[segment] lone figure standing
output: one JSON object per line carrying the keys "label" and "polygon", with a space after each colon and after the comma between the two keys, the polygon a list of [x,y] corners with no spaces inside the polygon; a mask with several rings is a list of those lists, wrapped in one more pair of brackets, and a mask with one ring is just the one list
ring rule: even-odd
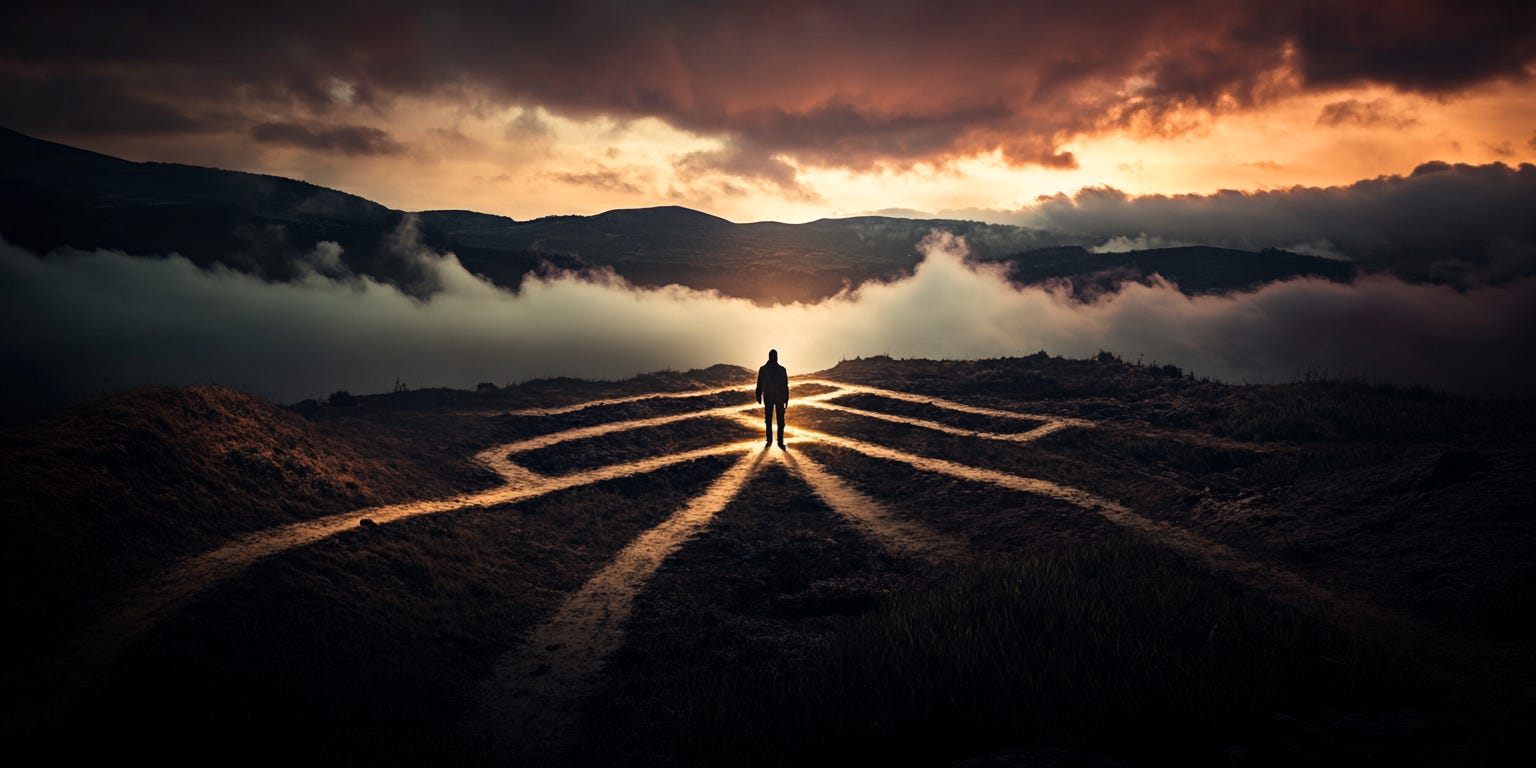
{"label": "lone figure standing", "polygon": [[789,398],[789,390],[786,369],[777,362],[778,358],[777,350],[769,350],[767,363],[759,368],[755,395],[757,402],[765,405],[765,428],[767,439],[765,448],[773,443],[773,423],[776,412],[778,425],[778,446],[784,450],[785,411]]}

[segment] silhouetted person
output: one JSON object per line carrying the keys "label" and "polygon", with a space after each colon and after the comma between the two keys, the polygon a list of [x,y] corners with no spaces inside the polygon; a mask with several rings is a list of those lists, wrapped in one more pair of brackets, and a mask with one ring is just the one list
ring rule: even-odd
{"label": "silhouetted person", "polygon": [[777,350],[769,350],[767,363],[759,368],[755,397],[757,401],[765,406],[765,428],[768,446],[773,443],[773,424],[776,412],[778,425],[778,446],[784,450],[785,412],[789,397],[789,390],[786,369],[777,362]]}

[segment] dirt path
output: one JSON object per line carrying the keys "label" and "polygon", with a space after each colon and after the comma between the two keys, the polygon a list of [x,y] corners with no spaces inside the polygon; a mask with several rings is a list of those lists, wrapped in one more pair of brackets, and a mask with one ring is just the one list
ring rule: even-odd
{"label": "dirt path", "polygon": [[1496,691],[1508,698],[1530,700],[1531,692],[1510,687],[1506,670],[1525,664],[1516,652],[1497,644],[1443,631],[1422,624],[1402,614],[1354,597],[1342,596],[1302,576],[1273,564],[1248,559],[1235,549],[1169,523],[1144,517],[1113,501],[1104,499],[1084,490],[1040,480],[908,453],[878,445],[801,428],[795,431],[800,438],[853,450],[865,455],[907,464],[913,468],[1060,500],[1095,513],[1111,523],[1135,531],[1208,567],[1285,604],[1327,614],[1333,622],[1359,635],[1379,639],[1415,654],[1422,665],[1443,679],[1473,690]]}
{"label": "dirt path", "polygon": [[795,380],[795,384],[813,384],[836,388],[835,391],[815,395],[800,399],[801,401],[833,398],[855,393],[872,395],[897,400],[929,405],[946,410],[997,418],[1037,420],[1051,422],[1061,422],[1069,426],[1088,427],[1094,426],[1093,422],[1080,419],[1044,414],[1004,410],[970,405],[935,397],[873,387],[821,379]]}
{"label": "dirt path", "polygon": [[480,685],[489,738],[499,756],[514,763],[537,764],[558,763],[567,746],[577,707],[589,694],[605,661],[621,646],[624,625],[636,597],[665,560],[689,538],[699,532],[735,497],[748,478],[765,463],[781,463],[803,479],[830,508],[853,523],[858,530],[897,553],[938,563],[951,563],[969,556],[966,546],[959,540],[894,517],[880,504],[855,490],[805,455],[756,447],[698,497],[662,523],[640,535],[577,591],[569,596],[546,622],[534,628],[521,646],[498,659],[492,676]]}
{"label": "dirt path", "polygon": [[[483,452],[479,457],[502,476],[506,484],[483,492],[433,500],[372,507],[271,528],[239,537],[207,552],[179,561],[164,573],[131,589],[107,618],[91,629],[68,665],[83,679],[90,677],[117,657],[121,650],[200,593],[222,581],[234,577],[259,560],[297,547],[306,546],[357,527],[365,518],[378,526],[413,517],[526,501],[550,493],[613,479],[652,472],[674,465],[703,458],[743,452],[760,446],[756,441],[743,441],[607,466],[556,477],[540,476],[511,462],[504,448]],[[560,433],[546,437],[548,444],[559,442]],[[580,439],[580,434],[563,439]]]}
{"label": "dirt path", "polygon": [[[321,540],[353,528],[366,518],[381,526],[405,518],[518,502],[582,485],[653,471],[689,460],[750,450],[759,444],[752,440],[607,466],[558,477],[542,476],[514,463],[512,455],[565,442],[657,426],[700,417],[730,417],[755,430],[759,422],[747,415],[759,406],[744,404],[651,418],[618,421],[561,431],[510,443],[484,451],[475,458],[501,476],[504,485],[476,494],[362,509],[268,529],[237,538],[210,551],[179,562],[162,575],[131,590],[83,650],[84,667],[94,669],[116,656],[117,652],[202,591],[237,574],[260,559]],[[1027,441],[1056,430],[1088,424],[1077,420],[983,408],[878,388],[817,379],[796,381],[827,386],[829,391],[795,400],[800,406],[839,409],[914,426],[1012,442]],[[971,468],[935,459],[927,459],[882,447],[792,427],[790,433],[859,450],[869,455],[906,462],[920,468],[1062,499],[1134,527],[1144,528],[1192,553],[1214,551],[1182,531],[1152,531],[1152,522],[1089,494],[1038,480]],[[822,468],[800,456],[799,472],[826,501],[870,533],[903,551],[955,550],[930,534],[902,528],[874,502],[838,481]],[[1004,418],[1046,420],[1046,425],[1022,434],[975,433],[920,419],[841,406],[827,401],[852,393],[863,393],[979,415]],[[515,413],[543,415],[574,412],[589,407],[651,399],[687,398],[746,389],[734,387],[597,400],[549,409],[532,409]],[[1236,555],[1225,554],[1215,559],[1235,564]]]}
{"label": "dirt path", "polygon": [[480,686],[492,743],[499,756],[521,763],[544,764],[557,756],[565,741],[575,707],[588,694],[603,662],[619,647],[634,598],[668,556],[701,529],[732,500],[769,452],[749,447],[748,452],[700,495],[660,524],[639,535],[577,591],[569,596],[546,622],[533,629],[522,646],[498,659],[492,676]]}
{"label": "dirt path", "polygon": [[1290,572],[1247,561],[1231,548],[1177,527],[1141,516],[1119,504],[1080,489],[1051,482],[914,454],[879,445],[802,428],[796,431],[802,438],[855,451],[870,457],[903,463],[917,469],[975,482],[985,483],[1012,490],[1044,496],[1090,511],[1117,525],[1135,530],[1164,545],[1191,556],[1217,570],[1241,577],[1266,591],[1287,593],[1293,602],[1298,598],[1314,602],[1335,599],[1326,590]]}
{"label": "dirt path", "polygon": [[[758,441],[725,434],[720,445],[590,469],[556,477],[541,475],[518,465],[512,458],[518,453],[572,441],[706,417],[725,417],[760,435],[760,406],[743,404],[650,418],[624,420],[571,429],[509,443],[480,453],[476,459],[499,474],[504,484],[480,493],[369,508],[276,527],[244,536],[174,565],[166,573],[131,590],[86,644],[75,669],[89,675],[107,666],[123,648],[201,592],[267,557],[356,528],[364,517],[382,526],[405,518],[520,502],[566,489],[654,471],[701,458],[725,455],[743,456],[702,494],[661,524],[640,535],[528,636],[521,647],[504,655],[481,687],[489,728],[504,753],[546,754],[557,749],[573,703],[587,690],[596,671],[622,640],[622,626],[633,600],[664,560],[724,508],[765,460],[782,462],[828,505],[866,534],[898,552],[940,563],[966,557],[964,542],[899,518],[803,454],[763,449]],[[1139,515],[1120,504],[1078,488],[916,454],[791,425],[791,441],[812,440],[934,473],[1064,501],[1143,535],[1284,602],[1326,612],[1348,627],[1382,638],[1421,637],[1445,668],[1458,669],[1455,659],[1487,650],[1470,641],[1428,632],[1407,619],[1362,601],[1342,597],[1286,569],[1247,559],[1236,550],[1176,526]],[[794,399],[793,405],[834,410],[979,439],[1025,443],[1063,429],[1094,426],[1084,420],[971,406],[942,399],[818,379],[795,381],[829,387],[829,391]],[[869,394],[973,415],[1045,422],[1042,426],[1020,434],[980,433],[932,421],[840,405],[833,400],[851,394]],[[742,386],[616,398],[511,413],[544,416],[572,413],[590,407],[657,399],[680,399],[742,390]],[[540,734],[538,743],[511,745],[506,740],[511,733]],[[1480,667],[1475,677],[1493,673]]]}
{"label": "dirt path", "polygon": [[999,441],[1027,443],[1066,428],[1080,426],[1079,424],[1063,421],[1052,421],[1024,433],[996,433],[976,431],[912,417],[898,416],[809,398],[802,399],[800,405],[849,413],[865,417],[920,427],[949,434]]}
{"label": "dirt path", "polygon": [[586,439],[620,432],[651,428],[693,419],[712,417],[734,417],[747,410],[761,409],[759,405],[729,406],[678,414],[640,419],[611,422],[583,427],[526,439],[507,444],[482,452],[480,460],[491,466],[498,456],[512,466],[504,457],[508,454],[529,451],[573,440]]}
{"label": "dirt path", "polygon": [[741,385],[724,387],[676,392],[661,392],[586,401],[557,407],[525,409],[497,412],[519,416],[546,416],[559,415],[600,406],[623,404],[655,399],[682,399],[720,394],[730,392],[740,391],[745,392],[749,389]]}
{"label": "dirt path", "polygon": [[965,560],[971,553],[960,539],[937,532],[919,523],[903,520],[894,516],[883,505],[858,491],[806,455],[786,452],[784,456],[792,471],[804,480],[824,503],[851,522],[866,537],[882,543],[897,553],[941,564]]}

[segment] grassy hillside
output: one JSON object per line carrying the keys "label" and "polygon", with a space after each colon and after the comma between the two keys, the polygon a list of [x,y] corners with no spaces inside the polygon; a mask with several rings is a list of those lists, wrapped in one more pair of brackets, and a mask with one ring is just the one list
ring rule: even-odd
{"label": "grassy hillside", "polygon": [[5,592],[6,615],[29,617],[29,631],[8,638],[32,658],[55,650],[113,595],[175,559],[204,550],[242,533],[329,513],[484,485],[484,473],[442,459],[419,456],[404,440],[380,434],[361,441],[255,397],[217,386],[157,388],[94,400],[0,433],[0,501],[9,535],[2,575],[10,583],[34,586]]}
{"label": "grassy hillside", "polygon": [[[7,751],[32,763],[142,757],[160,762],[652,765],[882,762],[901,764],[1475,763],[1526,758],[1516,727],[1531,715],[1533,571],[1531,411],[1523,406],[1319,379],[1263,388],[1222,385],[1104,355],[1091,361],[1036,356],[986,361],[852,360],[819,376],[917,394],[915,401],[864,393],[833,400],[857,411],[821,410],[803,399],[828,387],[796,384],[790,425],[996,474],[1070,485],[1125,506],[1151,527],[1133,530],[1067,501],[914,466],[832,441],[798,440],[758,465],[717,515],[638,587],[616,652],[599,662],[561,730],[530,733],[486,715],[488,680],[559,607],[634,541],[698,499],[742,454],[722,453],[559,487],[532,498],[344,528],[308,544],[271,553],[164,613],[106,666],[66,685],[70,653],[127,588],[242,533],[386,502],[452,497],[498,487],[503,481],[468,458],[487,448],[578,429],[599,430],[509,455],[538,483],[761,437],[755,426],[716,416],[668,421],[650,429],[603,431],[604,425],[751,403],[746,393],[627,401],[566,411],[515,412],[748,383],[749,372],[728,366],[609,382],[551,380],[477,391],[425,390],[278,407],[224,388],[154,389],[91,402],[0,434],[9,580],[8,614],[22,618],[3,706]],[[964,554],[919,558],[834,507],[798,474],[814,463],[896,523],[957,541]],[[1269,578],[1255,581],[1180,553],[1152,530],[1197,537]],[[1018,436],[1061,415],[1092,422],[1029,442],[978,438],[971,430]],[[1332,595],[1316,601],[1262,586],[1295,577]],[[948,410],[937,398],[1035,416],[1019,420]],[[899,416],[951,425],[950,433],[899,420]]]}

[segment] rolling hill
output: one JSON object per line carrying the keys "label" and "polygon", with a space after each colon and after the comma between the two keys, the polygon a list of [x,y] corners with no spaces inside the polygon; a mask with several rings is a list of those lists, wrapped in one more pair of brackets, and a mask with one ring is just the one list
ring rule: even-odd
{"label": "rolling hill", "polygon": [[765,449],[749,371],[729,366],[610,382],[554,380],[470,392],[425,389],[280,408],[223,388],[156,389],[103,398],[0,433],[6,574],[13,589],[0,740],[13,763],[71,763],[138,755],[172,762],[576,765],[781,764],[1021,765],[1108,764],[1522,763],[1530,751],[1519,728],[1531,715],[1533,608],[1530,410],[1418,391],[1326,380],[1234,387],[1102,355],[1087,361],[1044,356],[974,361],[860,359],[793,380],[788,450]]}
{"label": "rolling hill", "polygon": [[[816,301],[871,280],[888,280],[909,274],[920,258],[916,246],[936,228],[966,237],[973,260],[1007,263],[1011,278],[1024,285],[1067,279],[1078,297],[1088,298],[1128,280],[1146,280],[1155,272],[1192,293],[1240,290],[1302,274],[1345,280],[1355,272],[1350,264],[1286,252],[1196,248],[1101,254],[1054,233],[1021,227],[942,219],[925,220],[867,216],[790,224],[766,222],[739,224],[680,206],[612,211],[592,216],[552,216],[526,221],[467,211],[424,211],[411,218],[421,247],[455,253],[466,269],[514,291],[529,272],[608,270],[639,286],[682,285],[750,299],[761,304]],[[290,179],[168,163],[137,163],[41,140],[0,128],[0,238],[42,254],[61,248],[110,248],[148,257],[179,253],[204,268],[216,264],[274,281],[290,281],[317,269],[326,274],[370,276],[420,298],[430,295],[437,286],[397,234],[409,215],[349,194]],[[341,256],[336,264],[311,258],[319,243],[338,244]]]}

